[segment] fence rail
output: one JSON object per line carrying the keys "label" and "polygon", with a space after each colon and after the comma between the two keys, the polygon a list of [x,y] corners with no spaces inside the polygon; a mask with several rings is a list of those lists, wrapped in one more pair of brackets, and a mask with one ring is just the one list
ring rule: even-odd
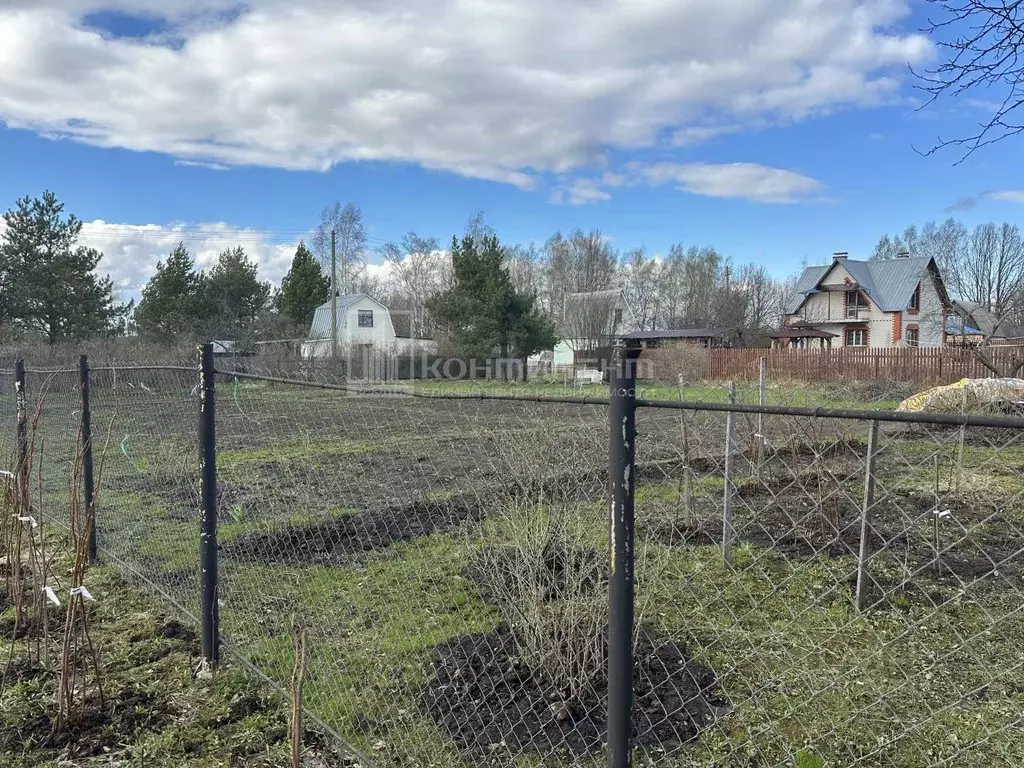
{"label": "fence rail", "polygon": [[912,766],[1024,764],[1024,656],[1024,420],[991,413],[930,414],[746,402],[731,384],[726,402],[638,399],[632,358],[615,358],[607,398],[365,387],[279,372],[217,370],[207,347],[201,365],[127,368],[90,370],[87,364],[42,372],[18,364],[18,384],[0,392],[20,485],[38,481],[38,516],[55,519],[47,505],[70,487],[66,475],[83,428],[108,450],[94,508],[99,553],[202,626],[203,654],[214,663],[220,646],[286,692],[290,686],[296,631],[309,639],[304,709],[363,766],[627,766],[631,760],[653,766]]}
{"label": "fence rail", "polygon": [[[711,380],[757,381],[759,360],[765,356],[768,376],[771,381],[788,380],[812,383],[887,380],[926,385],[950,383],[963,378],[987,378],[995,375],[979,358],[975,352],[967,348],[902,348],[880,349],[842,347],[830,349],[715,349],[708,353],[706,377]],[[1020,357],[1024,347],[990,347],[987,352],[995,366],[999,368]]]}

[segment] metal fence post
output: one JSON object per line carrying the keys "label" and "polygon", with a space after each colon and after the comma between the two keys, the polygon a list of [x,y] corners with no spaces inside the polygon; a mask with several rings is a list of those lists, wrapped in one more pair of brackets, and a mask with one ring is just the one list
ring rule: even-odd
{"label": "metal fence post", "polygon": [[[726,415],[724,482],[723,517],[723,556],[726,563],[731,563],[731,554],[733,535],[733,518],[732,514],[733,494],[732,480],[733,470],[733,444],[734,414],[731,410]],[[730,404],[736,404],[736,391],[735,382],[729,382],[728,399]]]}
{"label": "metal fence post", "polygon": [[15,363],[16,430],[16,481],[18,486],[17,491],[24,504],[24,509],[28,509],[30,468],[28,464],[28,422],[26,382],[24,360],[18,359]]}
{"label": "metal fence post", "polygon": [[202,507],[201,516],[200,548],[202,644],[204,659],[211,664],[219,661],[218,560],[217,521],[217,484],[215,428],[215,377],[213,345],[208,343],[200,346],[200,397],[199,430]]}
{"label": "metal fence post", "polygon": [[81,436],[84,501],[87,519],[90,523],[88,546],[89,563],[96,563],[98,551],[96,520],[94,477],[93,447],[91,423],[90,386],[90,371],[87,356],[81,354],[79,362],[79,379],[81,415]]}
{"label": "metal fence post", "polygon": [[609,370],[610,400],[609,404],[610,424],[609,469],[611,504],[610,531],[610,547],[608,697],[608,768],[628,768],[631,758],[633,695],[634,552],[636,369],[640,348],[617,346]]}
{"label": "metal fence post", "polygon": [[856,606],[859,611],[863,611],[866,605],[867,595],[868,563],[871,555],[869,550],[870,518],[874,502],[876,478],[875,470],[878,435],[878,421],[871,421],[869,431],[866,463],[865,488],[861,519],[861,525],[858,560],[856,590]]}

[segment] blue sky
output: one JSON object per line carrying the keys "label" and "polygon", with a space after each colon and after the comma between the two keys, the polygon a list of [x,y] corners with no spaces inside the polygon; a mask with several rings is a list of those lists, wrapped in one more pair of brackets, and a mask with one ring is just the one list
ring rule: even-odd
{"label": "blue sky", "polygon": [[243,11],[230,2],[181,0],[11,0],[0,13],[0,207],[50,188],[87,224],[86,236],[107,253],[106,266],[131,295],[175,241],[184,238],[205,261],[233,238],[258,256],[266,276],[279,279],[295,241],[316,224],[319,209],[336,200],[360,205],[374,245],[412,230],[447,240],[479,208],[505,240],[540,243],[557,230],[601,228],[618,247],[644,246],[658,254],[676,242],[714,245],[738,262],[758,261],[781,277],[838,249],[865,256],[880,235],[947,216],[959,199],[974,203],[951,213],[969,225],[986,220],[1017,220],[1024,202],[1020,172],[1024,142],[1003,142],[959,163],[956,149],[920,156],[937,138],[969,134],[991,107],[981,94],[916,110],[921,98],[906,67],[935,61],[919,5],[889,0],[762,0],[646,0],[629,3],[523,0],[519,3],[358,0],[340,6],[315,0],[255,0]]}

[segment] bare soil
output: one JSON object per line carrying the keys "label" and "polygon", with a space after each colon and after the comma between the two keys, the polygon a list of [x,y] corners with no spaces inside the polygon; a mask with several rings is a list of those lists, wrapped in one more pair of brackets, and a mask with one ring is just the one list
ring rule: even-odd
{"label": "bare soil", "polygon": [[[904,586],[917,583],[921,586],[963,587],[1024,590],[1024,565],[1020,557],[1024,544],[1020,523],[1008,510],[983,506],[976,500],[946,497],[940,506],[954,510],[950,516],[940,520],[938,550],[934,538],[935,499],[930,494],[888,491],[875,507],[868,530],[869,552],[883,552],[904,564],[910,574]],[[738,493],[734,509],[735,539],[772,549],[787,558],[807,558],[824,556],[849,560],[852,575],[859,551],[861,530],[861,507],[851,496],[839,492],[821,506],[796,489],[776,495],[764,486],[750,486]],[[685,527],[664,519],[640,520],[641,531],[666,545],[722,543],[722,522],[720,516],[716,519],[704,517],[698,526]]]}
{"label": "bare soil", "polygon": [[[607,740],[607,682],[597,680],[592,701],[568,701],[521,661],[515,636],[504,626],[490,634],[461,636],[435,647],[432,675],[423,698],[428,713],[477,764],[488,764],[488,757],[530,753],[542,756],[565,755],[575,758],[600,751]],[[674,643],[660,643],[642,631],[636,652],[634,691],[636,699],[635,740],[639,746],[655,746],[671,752],[698,738],[700,733],[729,711],[729,705],[717,690],[716,674],[690,660],[684,649]]]}
{"label": "bare soil", "polygon": [[483,507],[457,498],[440,502],[421,502],[401,508],[380,512],[370,512],[341,517],[321,524],[299,527],[288,527],[269,533],[249,534],[225,543],[221,548],[224,556],[243,561],[273,564],[302,564],[343,565],[361,560],[367,553],[384,549],[400,542],[439,532],[450,532],[484,517]]}

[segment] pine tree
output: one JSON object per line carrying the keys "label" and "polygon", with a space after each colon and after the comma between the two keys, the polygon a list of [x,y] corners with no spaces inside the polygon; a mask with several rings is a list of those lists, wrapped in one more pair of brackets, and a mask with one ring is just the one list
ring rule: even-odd
{"label": "pine tree", "polygon": [[496,236],[488,235],[480,238],[464,237],[461,242],[453,238],[452,248],[453,286],[428,301],[428,309],[436,320],[448,330],[457,354],[472,357],[492,355],[496,352],[507,359],[513,354],[522,359],[540,350],[553,347],[557,340],[553,325],[535,306],[535,297],[516,292],[505,263],[506,253]]}
{"label": "pine tree", "polygon": [[102,277],[94,273],[102,257],[101,252],[77,244],[83,224],[73,215],[63,216],[64,206],[51,191],[46,191],[40,199],[18,199],[15,208],[4,213],[6,228],[0,240],[0,295],[8,323],[20,331],[41,336],[51,343],[67,340],[78,340],[115,333],[127,309],[115,304],[113,284],[109,276]]}
{"label": "pine tree", "polygon": [[142,291],[142,297],[133,317],[140,336],[163,342],[175,339],[190,338],[198,334],[205,315],[205,277],[195,270],[195,264],[183,243],[179,243],[164,262],[157,262],[156,271]]}
{"label": "pine tree", "polygon": [[226,334],[230,335],[251,332],[262,313],[268,308],[271,291],[271,284],[257,280],[257,267],[240,246],[222,252],[205,280],[205,298],[211,322],[206,327],[207,334]]}
{"label": "pine tree", "polygon": [[307,330],[311,323],[316,308],[329,300],[330,287],[328,278],[323,272],[317,260],[306,246],[304,242],[300,242],[292,261],[289,271],[282,281],[280,290],[276,297],[276,306],[281,315],[296,328]]}

